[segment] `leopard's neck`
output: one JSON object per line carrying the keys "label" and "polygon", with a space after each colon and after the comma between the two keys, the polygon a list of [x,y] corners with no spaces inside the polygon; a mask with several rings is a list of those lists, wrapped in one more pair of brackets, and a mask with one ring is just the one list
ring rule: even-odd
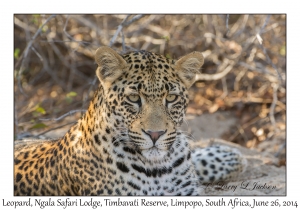
{"label": "leopard's neck", "polygon": [[114,118],[108,116],[106,108],[105,100],[103,98],[103,90],[100,85],[100,88],[96,91],[92,101],[90,102],[88,110],[86,112],[69,131],[65,135],[62,140],[69,142],[71,147],[78,152],[76,153],[78,156],[81,150],[83,154],[88,150],[94,153],[100,157],[101,155],[106,153],[111,154],[113,148],[112,144],[115,138],[118,134],[115,125]]}

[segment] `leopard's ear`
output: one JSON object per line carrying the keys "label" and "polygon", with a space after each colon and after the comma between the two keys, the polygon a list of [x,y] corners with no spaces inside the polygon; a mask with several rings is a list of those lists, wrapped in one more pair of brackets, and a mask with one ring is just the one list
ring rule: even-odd
{"label": "leopard's ear", "polygon": [[96,74],[100,81],[103,86],[106,87],[110,86],[110,84],[121,76],[123,72],[123,69],[125,69],[127,64],[125,60],[115,51],[108,47],[104,46],[102,47],[101,47],[96,50],[95,59],[98,65],[98,67],[96,71]]}
{"label": "leopard's ear", "polygon": [[186,86],[188,88],[190,88],[195,81],[196,75],[198,73],[200,73],[200,71],[199,71],[204,62],[204,60],[203,55],[199,52],[193,52],[191,53],[186,55],[178,60],[175,64],[175,68],[179,77]]}

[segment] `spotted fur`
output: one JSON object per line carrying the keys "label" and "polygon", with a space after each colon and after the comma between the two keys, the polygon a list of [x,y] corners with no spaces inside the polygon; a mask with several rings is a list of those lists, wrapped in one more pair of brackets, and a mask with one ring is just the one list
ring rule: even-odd
{"label": "spotted fur", "polygon": [[[198,52],[191,53],[176,61],[151,52],[142,51],[129,53],[121,56],[108,47],[101,47],[96,52],[96,60],[98,67],[96,71],[100,84],[87,111],[79,121],[61,138],[57,140],[39,141],[25,141],[15,145],[14,191],[15,195],[197,195],[201,194],[199,185],[200,181],[211,180],[206,178],[201,180],[199,176],[205,176],[205,172],[194,168],[194,164],[198,167],[205,168],[199,159],[197,151],[192,154],[189,145],[188,140],[179,128],[183,121],[188,102],[188,89],[195,80],[195,76],[203,63],[203,55]],[[230,172],[219,178],[226,178]],[[240,168],[229,166],[236,171]],[[197,162],[192,163],[192,155]],[[218,161],[216,157],[212,162]]]}

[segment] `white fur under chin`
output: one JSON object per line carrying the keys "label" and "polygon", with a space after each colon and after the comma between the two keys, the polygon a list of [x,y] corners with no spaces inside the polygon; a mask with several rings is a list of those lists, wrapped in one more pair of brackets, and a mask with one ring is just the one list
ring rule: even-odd
{"label": "white fur under chin", "polygon": [[155,147],[152,147],[152,148],[144,150],[142,150],[142,154],[148,161],[153,162],[160,162],[165,159],[165,157],[167,153],[167,151],[159,149]]}

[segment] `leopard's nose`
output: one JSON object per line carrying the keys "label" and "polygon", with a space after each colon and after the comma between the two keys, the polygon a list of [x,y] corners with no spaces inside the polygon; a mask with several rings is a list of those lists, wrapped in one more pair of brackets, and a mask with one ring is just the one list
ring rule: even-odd
{"label": "leopard's nose", "polygon": [[155,143],[159,138],[161,136],[166,133],[166,129],[165,131],[158,131],[146,130],[146,131],[142,129],[144,133],[145,133],[150,137],[154,144],[155,144]]}

